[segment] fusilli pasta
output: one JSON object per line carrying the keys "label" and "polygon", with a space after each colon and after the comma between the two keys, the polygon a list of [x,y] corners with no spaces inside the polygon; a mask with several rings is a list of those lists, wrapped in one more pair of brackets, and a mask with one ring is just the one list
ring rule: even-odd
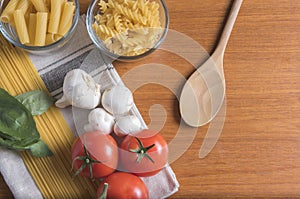
{"label": "fusilli pasta", "polygon": [[162,33],[159,11],[160,6],[157,2],[149,0],[100,0],[98,2],[100,14],[95,16],[95,21],[93,25],[93,28],[96,33],[104,42],[107,48],[112,52],[119,55],[127,56],[138,55],[143,53],[152,48],[159,39]]}

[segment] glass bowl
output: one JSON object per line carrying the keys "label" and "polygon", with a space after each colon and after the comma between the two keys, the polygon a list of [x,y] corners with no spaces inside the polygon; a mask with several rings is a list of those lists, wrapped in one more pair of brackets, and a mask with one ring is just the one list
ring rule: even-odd
{"label": "glass bowl", "polygon": [[[136,10],[130,10],[130,2],[141,2],[128,0],[123,2],[119,0],[114,0],[110,1],[104,0],[93,0],[90,5],[87,12],[86,23],[89,36],[95,45],[105,54],[115,60],[126,61],[134,61],[143,58],[151,53],[159,47],[167,35],[169,24],[169,17],[168,10],[164,1],[165,0],[145,0],[146,4],[150,6],[150,4],[156,4],[158,11],[152,16],[137,5],[136,5]],[[100,38],[99,33],[110,32],[100,27],[99,22],[107,20],[107,22],[104,22],[104,26],[109,27],[109,19],[115,20],[116,17],[121,20],[123,32],[118,30],[118,24],[114,21],[115,25],[109,30],[115,31],[110,36],[106,35],[106,39]],[[129,42],[134,41],[138,37],[144,41],[150,41],[151,44],[147,44],[145,47],[137,46],[139,47],[131,46],[130,48],[138,49],[143,52],[137,54],[125,54],[132,51],[126,51],[124,46],[126,45],[126,50]],[[101,9],[100,1],[106,3],[106,6],[112,14],[105,15],[106,11]],[[149,25],[154,18],[158,20],[160,25],[155,26]],[[136,32],[147,31],[145,38]],[[137,17],[138,15],[143,17],[146,21],[140,22]],[[135,29],[128,27],[128,24],[134,25]],[[119,12],[119,17],[115,15],[114,8],[118,14]],[[122,51],[125,53],[120,53],[116,51]],[[108,3],[113,3],[116,5],[111,5]],[[124,8],[124,4],[129,7]],[[139,24],[144,23],[142,27]],[[94,27],[96,23],[98,27]],[[114,43],[115,46],[111,47]],[[146,15],[146,14],[148,14],[148,19]]]}
{"label": "glass bowl", "polygon": [[[21,43],[19,38],[16,32],[15,28],[8,23],[5,23],[0,20],[0,31],[7,40],[13,45],[28,52],[41,55],[50,53],[55,51],[63,47],[72,37],[76,28],[78,22],[79,16],[80,11],[79,2],[78,0],[73,0],[70,2],[74,2],[75,6],[75,11],[73,16],[73,20],[70,28],[66,33],[54,42],[50,44],[43,46],[35,46],[23,44]],[[5,7],[9,1],[10,0],[3,0],[1,1],[0,2],[0,17]],[[22,1],[24,0],[19,0]]]}

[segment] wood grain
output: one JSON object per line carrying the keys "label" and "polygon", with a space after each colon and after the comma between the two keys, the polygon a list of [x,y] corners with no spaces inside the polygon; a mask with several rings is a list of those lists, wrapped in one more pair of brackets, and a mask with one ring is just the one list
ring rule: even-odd
{"label": "wood grain", "polygon": [[[180,184],[179,191],[169,198],[254,197],[300,197],[300,127],[299,123],[300,109],[300,1],[286,0],[245,0],[241,9],[226,50],[224,60],[224,67],[227,86],[227,112],[225,125],[221,136],[216,146],[210,154],[204,159],[198,159],[198,153],[207,129],[208,125],[198,129],[195,139],[184,155],[171,164]],[[218,0],[202,1],[192,0],[188,1],[166,0],[170,15],[170,29],[176,30],[189,36],[203,46],[209,53],[213,52],[232,1],[228,0]],[[173,139],[178,129],[180,118],[177,99],[171,91],[161,85],[153,84],[147,84],[137,89],[134,93],[135,101],[146,122],[150,123],[149,108],[155,104],[160,104],[166,109],[167,119],[162,131],[168,142]],[[129,63],[114,63],[121,76],[143,64],[152,62],[165,64],[180,73],[186,78],[194,71],[193,67],[180,57],[159,50],[141,61]],[[0,198],[10,198],[11,194],[3,181],[0,181]],[[177,92],[180,92],[181,87],[184,82],[177,82]],[[166,76],[165,81],[173,81]],[[154,116],[153,120],[160,120]]]}

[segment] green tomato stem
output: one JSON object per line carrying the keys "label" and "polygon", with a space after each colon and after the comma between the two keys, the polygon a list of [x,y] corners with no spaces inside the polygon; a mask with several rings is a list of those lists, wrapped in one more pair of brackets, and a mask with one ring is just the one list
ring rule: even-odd
{"label": "green tomato stem", "polygon": [[87,150],[85,146],[86,145],[83,145],[84,151],[84,156],[79,156],[75,157],[72,163],[72,167],[71,170],[73,170],[74,165],[75,161],[79,160],[82,161],[82,164],[80,168],[75,172],[74,177],[78,175],[82,172],[85,167],[88,167],[89,171],[90,179],[94,180],[92,168],[92,164],[95,163],[101,163],[97,160],[92,159]]}
{"label": "green tomato stem", "polygon": [[147,154],[147,151],[154,147],[155,145],[156,144],[149,145],[151,146],[144,147],[140,139],[136,137],[135,137],[138,143],[139,147],[136,149],[129,149],[129,151],[137,154],[138,155],[137,159],[137,163],[140,163],[144,157],[145,157],[151,161],[153,163],[155,163],[153,159]]}
{"label": "green tomato stem", "polygon": [[108,184],[109,183],[104,183],[104,186],[102,191],[99,197],[97,198],[100,199],[106,199],[107,198]]}

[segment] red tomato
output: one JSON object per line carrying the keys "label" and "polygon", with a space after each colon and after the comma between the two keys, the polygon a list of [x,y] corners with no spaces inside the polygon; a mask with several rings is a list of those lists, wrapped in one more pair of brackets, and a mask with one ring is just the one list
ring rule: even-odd
{"label": "red tomato", "polygon": [[[118,199],[146,199],[149,197],[148,194],[148,190],[146,186],[142,180],[138,177],[132,174],[127,173],[123,172],[116,172],[105,178],[105,180],[101,182],[97,191],[97,198]],[[108,186],[106,194],[107,194],[106,197],[103,197],[104,193],[103,192],[105,184],[106,182]]]}
{"label": "red tomato", "polygon": [[118,148],[115,140],[109,135],[105,135],[98,132],[88,132],[83,134],[78,138],[74,142],[72,148],[72,153],[73,167],[76,172],[75,175],[80,174],[87,177],[94,179],[105,177],[109,175],[114,172],[117,166],[118,162]]}
{"label": "red tomato", "polygon": [[133,173],[138,176],[151,176],[157,173],[167,164],[168,152],[168,146],[166,142],[162,136],[158,133],[151,130],[143,130],[133,136],[129,135],[126,136],[120,145],[119,156],[121,162],[120,169],[128,172]]}

